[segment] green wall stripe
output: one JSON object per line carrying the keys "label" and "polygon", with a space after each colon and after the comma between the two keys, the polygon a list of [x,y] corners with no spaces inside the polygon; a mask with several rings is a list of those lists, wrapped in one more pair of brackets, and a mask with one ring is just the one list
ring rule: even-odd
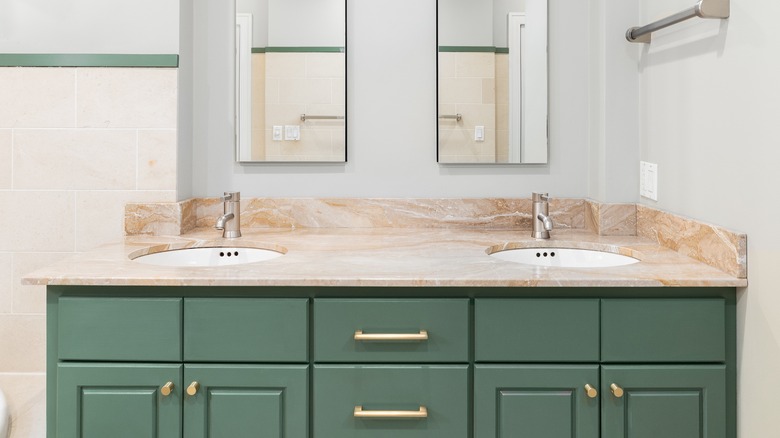
{"label": "green wall stripe", "polygon": [[439,52],[491,52],[489,53],[496,52],[496,46],[439,46]]}
{"label": "green wall stripe", "polygon": [[310,52],[313,53],[343,53],[346,49],[343,47],[265,47],[264,50],[266,52],[273,52],[306,53]]}
{"label": "green wall stripe", "polygon": [[264,53],[266,52],[266,48],[264,47],[257,47],[251,49],[251,53]]}
{"label": "green wall stripe", "polygon": [[0,67],[178,67],[179,61],[179,55],[171,54],[0,54]]}
{"label": "green wall stripe", "polygon": [[499,54],[508,54],[509,52],[509,48],[496,47],[495,52]]}

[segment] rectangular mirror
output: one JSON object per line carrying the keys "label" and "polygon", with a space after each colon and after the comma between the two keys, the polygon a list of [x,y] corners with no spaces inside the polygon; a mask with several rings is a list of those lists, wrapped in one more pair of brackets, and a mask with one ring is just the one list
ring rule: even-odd
{"label": "rectangular mirror", "polygon": [[236,0],[236,125],[237,161],[245,163],[252,162],[346,162],[346,0]]}
{"label": "rectangular mirror", "polygon": [[437,158],[439,163],[506,163],[543,164],[548,162],[548,9],[547,0],[438,0],[438,32],[437,36],[438,56],[438,141]]}

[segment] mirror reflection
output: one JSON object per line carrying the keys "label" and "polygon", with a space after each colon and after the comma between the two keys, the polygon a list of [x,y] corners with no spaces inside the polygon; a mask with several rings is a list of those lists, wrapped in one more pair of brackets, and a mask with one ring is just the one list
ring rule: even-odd
{"label": "mirror reflection", "polygon": [[539,164],[548,162],[547,21],[547,0],[438,0],[438,146],[437,155],[439,163],[512,163]]}
{"label": "mirror reflection", "polygon": [[346,99],[345,73],[346,69],[345,47],[346,43],[346,0],[236,0],[236,98],[237,162],[346,162],[346,135],[345,131]]}

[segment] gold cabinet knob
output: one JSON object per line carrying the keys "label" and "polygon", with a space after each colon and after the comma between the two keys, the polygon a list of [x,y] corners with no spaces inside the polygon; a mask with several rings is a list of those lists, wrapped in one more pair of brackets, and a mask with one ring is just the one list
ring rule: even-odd
{"label": "gold cabinet knob", "polygon": [[197,381],[193,381],[187,388],[186,391],[188,395],[192,396],[196,395],[196,394],[200,387],[200,385]]}
{"label": "gold cabinet knob", "polygon": [[617,398],[621,398],[624,394],[624,390],[616,384],[612,383],[610,386],[610,389],[613,395]]}
{"label": "gold cabinet knob", "polygon": [[592,386],[590,384],[586,384],[584,387],[587,397],[591,398],[595,398],[599,395],[598,394],[597,390]]}
{"label": "gold cabinet knob", "polygon": [[164,396],[169,396],[173,391],[174,387],[174,383],[169,381],[169,382],[165,383],[160,389],[161,394]]}

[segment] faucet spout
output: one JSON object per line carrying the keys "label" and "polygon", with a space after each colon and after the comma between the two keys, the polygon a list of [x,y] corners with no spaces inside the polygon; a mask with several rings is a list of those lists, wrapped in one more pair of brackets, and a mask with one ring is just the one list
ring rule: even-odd
{"label": "faucet spout", "polygon": [[536,216],[538,220],[542,221],[543,226],[546,231],[549,231],[553,229],[553,223],[551,219],[546,215],[542,213],[540,213]]}
{"label": "faucet spout", "polygon": [[235,215],[232,213],[226,213],[228,214],[224,214],[218,218],[216,223],[215,225],[215,229],[220,230],[224,230],[225,226],[225,225],[229,220],[234,219]]}

